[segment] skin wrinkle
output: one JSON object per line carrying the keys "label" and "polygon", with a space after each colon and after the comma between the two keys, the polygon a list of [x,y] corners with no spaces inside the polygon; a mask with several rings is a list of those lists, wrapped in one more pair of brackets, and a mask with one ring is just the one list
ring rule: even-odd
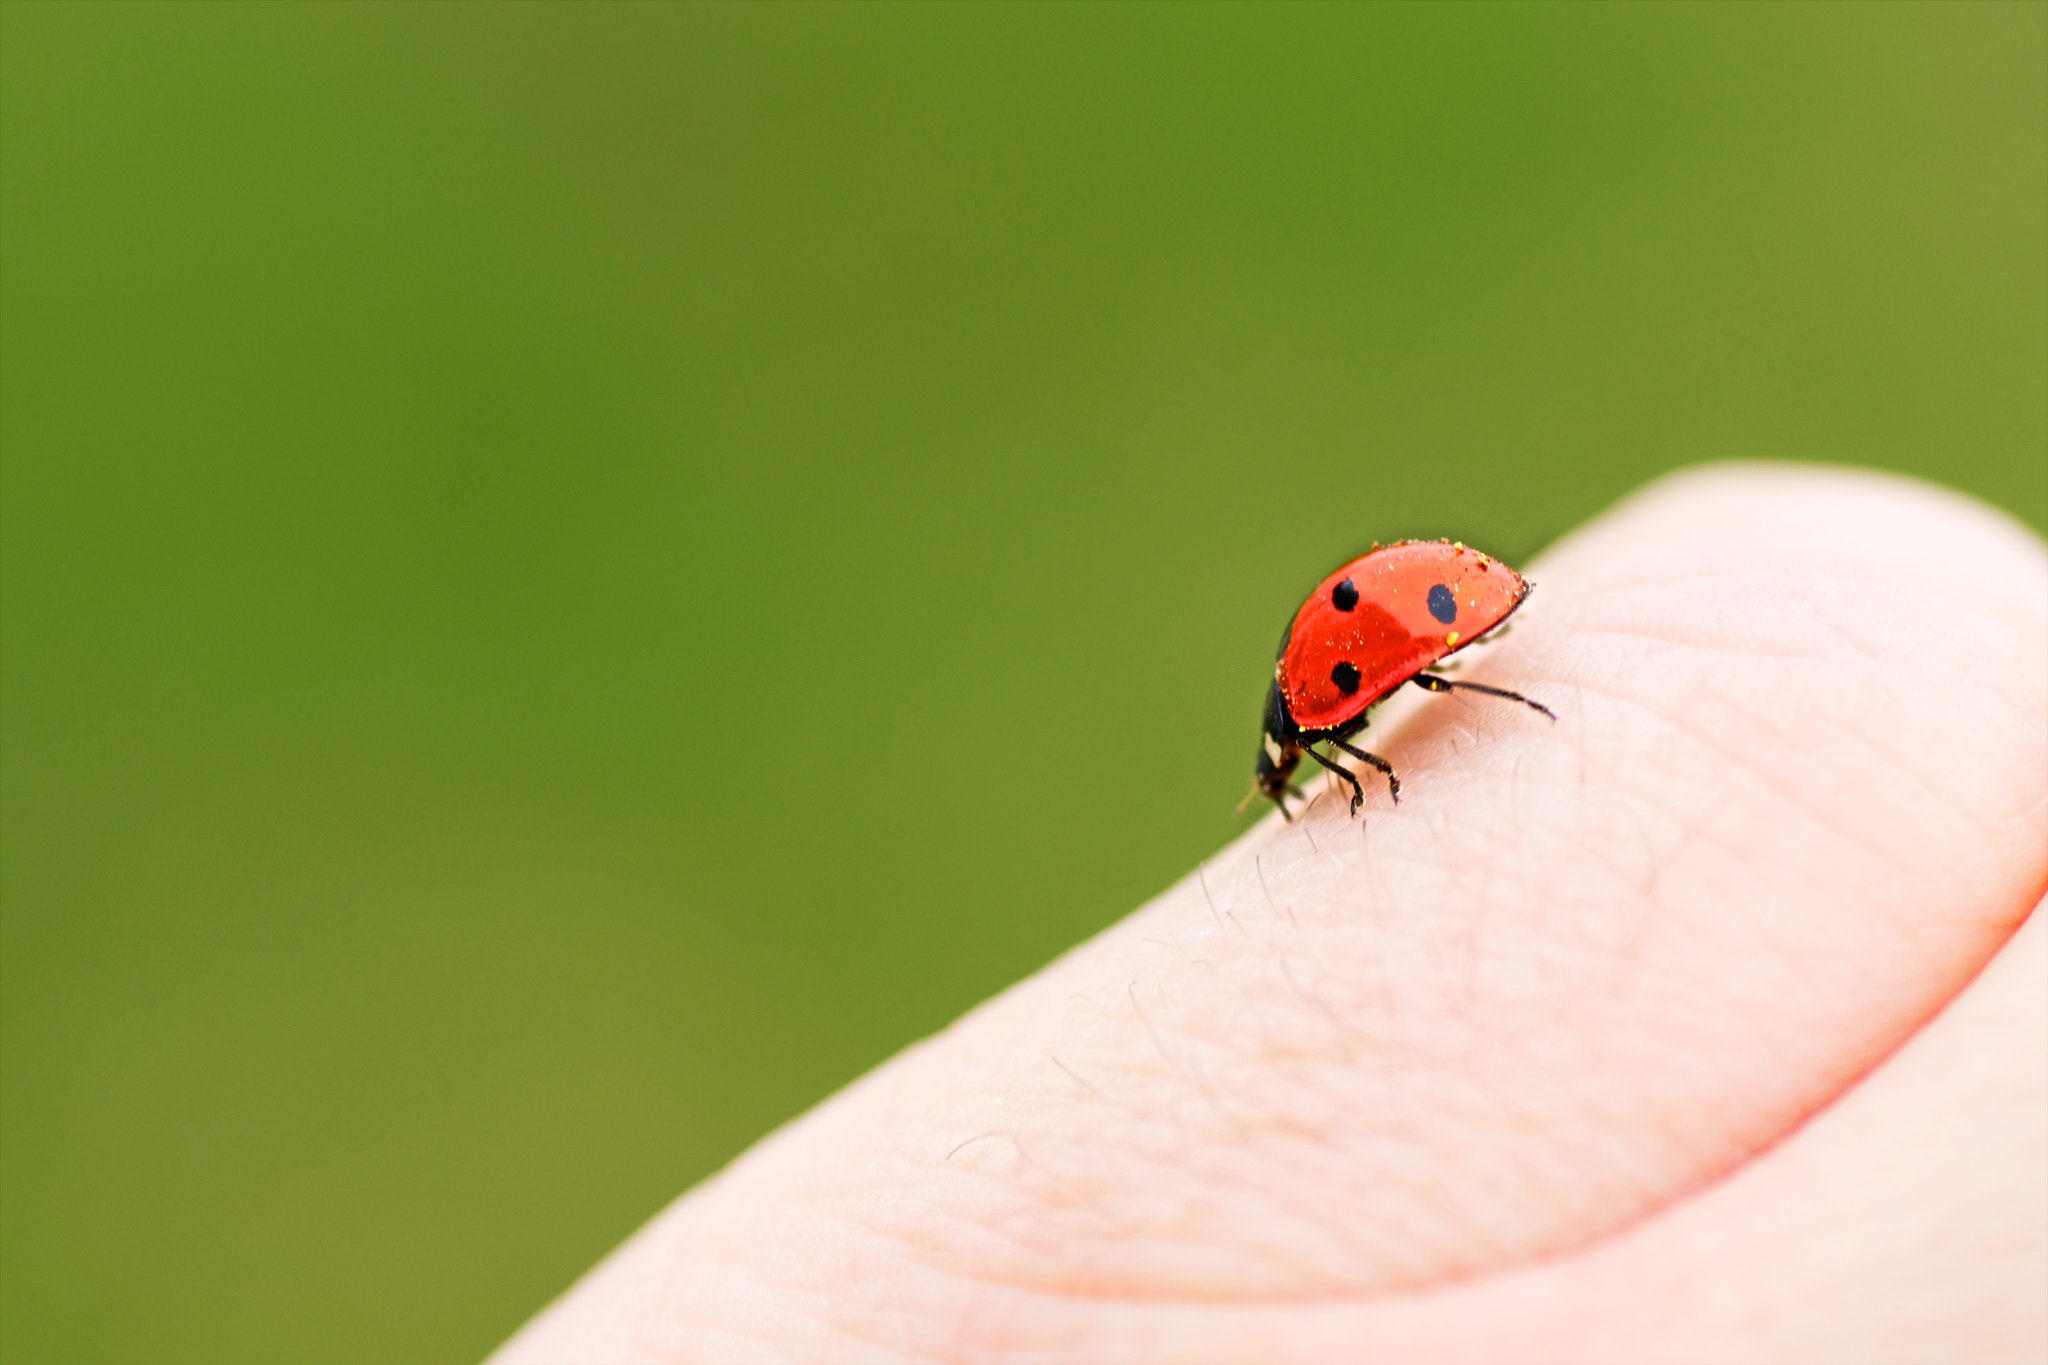
{"label": "skin wrinkle", "polygon": [[[1949,780],[1947,765],[1930,762],[1915,751],[1898,749],[1892,730],[1866,731],[1838,729],[1835,733],[1846,743],[1862,746],[1885,761],[1881,766],[1896,769],[1908,777],[1924,794],[1924,807],[1939,810],[1951,803],[1960,805],[1968,793]],[[2015,712],[2020,710],[2024,703],[2009,694],[1997,698]],[[1985,692],[2004,693],[2008,690],[1993,683],[1985,686]],[[1987,670],[1990,677],[2004,683],[2006,675],[2001,672]],[[1953,673],[1957,667],[1967,667],[1967,661],[1943,670],[1945,676]],[[1896,698],[1902,689],[1891,687],[1882,689]],[[1850,684],[1871,681],[1859,675]]]}
{"label": "skin wrinkle", "polygon": [[[1262,1308],[1305,1308],[1319,1305],[1334,1308],[1365,1308],[1377,1302],[1422,1302],[1467,1285],[1475,1285],[1541,1270],[1548,1265],[1570,1265],[1637,1236],[1643,1230],[1680,1207],[1697,1205],[1736,1183],[1751,1164],[1800,1137],[1805,1128],[1801,1125],[1769,1148],[1762,1148],[1746,1163],[1660,1209],[1649,1209],[1642,1218],[1621,1225],[1570,1251],[1463,1280],[1447,1279],[1419,1291],[1396,1291],[1392,1293],[1304,1293],[1275,1297],[1260,1304],[1228,1304],[1226,1312],[1256,1312]],[[1099,1308],[1108,1301],[1146,1309],[1180,1305],[1181,1300],[1159,1300],[1151,1295],[1078,1295],[1057,1292],[1046,1300]],[[988,1359],[971,1355],[951,1355],[945,1359]]]}
{"label": "skin wrinkle", "polygon": [[[938,1273],[959,1262],[959,1246],[966,1242],[987,1247],[1005,1245],[1028,1256],[1038,1250],[1030,1234],[1033,1229],[1017,1219],[970,1220],[957,1217],[927,1231],[898,1224],[885,1230],[888,1237],[904,1251],[904,1265]],[[1013,1153],[1017,1160],[1033,1161],[1023,1142],[1015,1141]],[[992,1184],[1004,1178],[1000,1171],[990,1173],[986,1179]],[[849,1210],[847,1215],[861,1225],[857,1210]]]}
{"label": "skin wrinkle", "polygon": [[[1888,862],[1898,863],[1898,857],[1887,844],[1861,836],[1855,831],[1832,824],[1821,817],[1819,811],[1804,809],[1809,803],[1792,798],[1793,789],[1786,781],[1746,760],[1745,751],[1714,743],[1708,737],[1710,728],[1672,720],[1669,727],[1693,740],[1725,763],[1729,769],[1744,772],[1778,796],[1783,797],[1788,808],[1806,815],[1825,830]],[[1656,715],[1646,705],[1617,695],[1607,697],[1619,706],[1632,708]]]}
{"label": "skin wrinkle", "polygon": [[[1016,1056],[979,1068],[955,1133],[929,1132],[930,1097],[906,1092],[900,1187],[928,1192],[927,1205],[876,1218],[877,1170],[829,1173],[844,1231],[816,1268],[873,1259],[891,1221],[924,1222],[909,1274],[928,1277],[874,1303],[872,1283],[830,1298],[826,1319],[974,1300],[1001,1307],[1004,1322],[1043,1324],[1046,1305],[1360,1302],[1563,1257],[1665,1214],[1786,1142],[1908,1037],[2011,930],[2013,882],[1984,851],[1995,840],[2027,853],[2025,881],[2038,899],[2048,862],[2024,837],[2047,807],[2036,787],[2017,803],[2005,794],[2043,767],[2039,753],[1971,753],[1982,779],[1917,782],[1926,804],[1889,839],[1837,802],[1863,794],[1873,772],[1914,770],[1956,719],[1883,672],[1859,679],[1857,650],[1910,641],[1916,614],[1896,607],[1871,638],[1840,629],[1835,596],[1795,604],[1815,622],[1795,656],[1681,644],[1614,657],[1614,583],[1557,566],[1544,580],[1603,609],[1547,616],[1515,642],[1513,678],[1552,677],[1575,735],[1531,733],[1428,702],[1384,741],[1418,771],[1419,807],[1380,812],[1352,844],[1323,808],[1290,830],[1269,822],[1139,915],[1047,974],[1088,988],[979,1010],[915,1060],[943,1071],[973,1038],[1013,1030]],[[1518,838],[1576,849],[1568,897],[1553,907],[1540,860],[1459,863],[1506,811]],[[2035,675],[1973,659],[1987,715],[2033,701]],[[1775,664],[1808,718],[1722,679]],[[1239,1268],[1248,1226],[1292,1272],[1245,1280]],[[971,1322],[932,1308],[952,1359],[983,1355]],[[1016,1159],[986,1141],[958,1153],[976,1175],[932,1164],[968,1136],[1012,1132]],[[1675,782],[1629,763],[1676,731]],[[1741,855],[1758,844],[1802,849],[1759,882]],[[1912,696],[1898,723],[1872,731],[1852,723],[1885,707],[1887,692]],[[920,1333],[863,1330],[865,1351],[898,1356]],[[1730,613],[1787,603],[1752,585],[1718,599]],[[1892,662],[1892,668],[1957,657],[1948,634]],[[1912,914],[1938,880],[1954,889],[1949,919]],[[1123,1001],[1101,1008],[1103,964],[1120,964]],[[765,1266],[754,1273],[774,1296],[808,1281]],[[1704,688],[1698,714],[1669,700],[1689,679]],[[1021,1095],[1004,1080],[1026,1066],[1046,1079]],[[1138,1270],[1105,1275],[1105,1255],[1130,1251]],[[1041,1151],[1037,1177],[1008,1176],[1029,1148]],[[994,1230],[1022,1256],[989,1253]],[[1024,1123],[988,1121],[1006,1103]]]}
{"label": "skin wrinkle", "polygon": [[[899,1277],[919,1271],[936,1271],[957,1257],[962,1245],[985,1248],[1010,1238],[1003,1226],[985,1221],[944,1217],[927,1221],[917,1216],[903,1217],[900,1212],[914,1207],[920,1215],[928,1207],[921,1201],[915,1206],[896,1199],[899,1216],[877,1216],[875,1192],[872,1187],[822,1196],[818,1209],[852,1229],[878,1237],[878,1245],[894,1249],[895,1255],[882,1257]],[[919,1180],[900,1180],[896,1193],[932,1189],[936,1172],[919,1171],[913,1163],[905,1163]],[[999,1175],[980,1177],[985,1184],[993,1186],[1001,1179]],[[847,1276],[835,1279],[834,1291],[845,1289]],[[870,1174],[876,1184],[881,1178]]]}
{"label": "skin wrinkle", "polygon": [[[1178,1296],[1130,1295],[1107,1295],[1091,1292],[1084,1293],[1055,1291],[1049,1294],[1034,1286],[1016,1286],[1029,1289],[1053,1301],[1098,1305],[1107,1301],[1140,1306],[1155,1306],[1180,1302]],[[1360,1296],[1344,1294],[1334,1295],[1308,1293],[1258,1300],[1259,1305],[1326,1303],[1355,1303],[1363,1301]],[[966,1354],[955,1352],[944,1357],[955,1359],[972,1358]],[[1614,1236],[1624,1236],[1630,1229],[1626,1226],[1615,1230]],[[1246,1304],[1239,1307],[1253,1307],[1258,1305]]]}
{"label": "skin wrinkle", "polygon": [[1792,954],[1788,954],[1788,958],[1792,958]]}
{"label": "skin wrinkle", "polygon": [[1627,879],[1625,875],[1619,875],[1618,873],[1617,880],[1625,880]]}
{"label": "skin wrinkle", "polygon": [[[1744,848],[1739,831],[1718,835],[1711,828],[1739,808],[1739,795],[1732,787],[1719,797],[1707,818],[1681,824],[1668,849],[1655,849],[1655,837],[1638,827],[1652,851],[1647,856],[1645,872],[1637,873],[1590,849],[1586,855],[1606,868],[1618,886],[1640,902],[1630,949],[1617,955],[1623,963],[1640,965],[1657,927],[1684,927],[1677,900],[1686,888],[1680,878],[1699,880],[1710,870],[1740,866]],[[1721,898],[1727,893],[1702,883],[1699,898]],[[1720,861],[1703,863],[1699,856],[1686,861],[1686,853],[1719,853]],[[1643,800],[1631,808],[1652,815],[1660,809],[1650,800]],[[1629,785],[1618,775],[1616,786],[1624,788]]]}
{"label": "skin wrinkle", "polygon": [[[1075,1286],[1049,1286],[1035,1283],[997,1280],[981,1276],[963,1282],[979,1287],[991,1286],[1019,1290],[1050,1301],[1086,1304],[1112,1303],[1139,1306],[1162,1306],[1185,1302],[1188,1296],[1172,1293],[1143,1293],[1107,1291]],[[1365,1304],[1378,1299],[1402,1297],[1411,1291],[1398,1290],[1387,1293],[1330,1292],[1309,1290],[1278,1295],[1267,1295],[1241,1302],[1211,1300],[1224,1307],[1247,1308],[1277,1304]],[[1570,1257],[1609,1239],[1605,1236],[1564,1254]],[[1609,1236],[1626,1236],[1634,1223],[1618,1226]],[[1436,1283],[1457,1284],[1465,1277],[1448,1277]],[[944,1276],[955,1274],[941,1267],[932,1267],[934,1274]],[[1551,1257],[1532,1258],[1534,1264]]]}
{"label": "skin wrinkle", "polygon": [[[1753,1164],[1736,1171],[1643,1222],[1613,1229],[1609,1234],[1565,1256],[1538,1261],[1506,1273],[1483,1276],[1465,1282],[1444,1284],[1416,1293],[1374,1298],[1354,1295],[1288,1297],[1257,1305],[1231,1305],[1201,1310],[1201,1339],[1209,1355],[1299,1356],[1302,1350],[1275,1350],[1287,1338],[1262,1335],[1263,1349],[1250,1347],[1251,1339],[1218,1334],[1218,1328],[1227,1330],[1231,1319],[1258,1321],[1277,1310],[1326,1310],[1354,1316],[1381,1308],[1428,1311],[1435,1302],[1453,1310],[1460,1297],[1492,1293],[1497,1300],[1502,1285],[1520,1288],[1516,1281],[1527,1283],[1531,1277],[1570,1275],[1639,1240],[1668,1233],[1673,1214],[1694,1217],[1714,1204],[1744,1194],[1743,1183]],[[1085,1320],[1068,1312],[1069,1321],[1084,1320],[1095,1324],[1095,1330],[1086,1337],[1070,1326],[1066,1333],[1041,1327],[1032,1335],[1039,1345],[1039,1355],[1056,1354],[1061,1344],[1084,1356],[1091,1345],[1099,1355],[1153,1359],[1192,1359],[1197,1357],[1170,1348],[1170,1343],[1151,1335],[1130,1339],[1112,1329],[1105,1340],[1103,1309],[1107,1301],[1097,1297],[1080,1299],[1056,1297],[1037,1301],[1031,1306],[1053,1317],[1079,1304],[1087,1313]],[[1372,1353],[1373,1340],[1379,1339],[1382,1353],[1389,1347],[1384,1328],[1378,1333],[1354,1331],[1348,1337],[1355,1350]],[[1511,1348],[1503,1349],[1508,1339],[1496,1336],[1492,1352],[1458,1353],[1450,1359],[1496,1359],[1515,1354]],[[1159,1304],[1142,1298],[1113,1301],[1138,1310],[1186,1308],[1182,1303]],[[982,1351],[955,1350],[942,1358],[957,1360],[993,1359],[984,1346]],[[1611,1349],[1597,1354],[1595,1358],[1642,1358],[1641,1344],[1632,1351]],[[1813,1141],[1804,1128],[1786,1138],[1786,1148]],[[1032,1310],[1011,1304],[1010,1320],[1019,1320]],[[971,1339],[955,1338],[956,1346],[974,1344]],[[1811,1349],[1778,1354],[1814,1355]],[[1571,1358],[1579,1358],[1583,1351],[1569,1351]],[[2015,1139],[2023,1144],[2032,1140],[2030,1136]],[[1410,1351],[1397,1355],[1413,1357],[1412,1342]],[[1986,1358],[1996,1354],[1992,1349],[1984,1351]],[[2029,1148],[2025,1156],[2030,1161],[2034,1153]],[[1554,1297],[1554,1291],[1545,1291],[1546,1299]],[[1397,1327],[1394,1341],[1401,1340]],[[1524,1304],[1530,1295],[1521,1294]]]}

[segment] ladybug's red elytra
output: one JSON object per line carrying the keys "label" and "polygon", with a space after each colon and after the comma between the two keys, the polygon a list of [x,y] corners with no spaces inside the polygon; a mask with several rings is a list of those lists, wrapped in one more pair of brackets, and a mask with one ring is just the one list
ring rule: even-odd
{"label": "ladybug's red elytra", "polygon": [[1453,541],[1409,541],[1376,548],[1333,572],[1297,610],[1282,638],[1267,701],[1253,793],[1269,797],[1291,821],[1285,798],[1305,795],[1289,781],[1303,753],[1350,785],[1353,815],[1365,800],[1357,775],[1310,746],[1322,743],[1373,766],[1386,776],[1393,799],[1399,801],[1399,780],[1388,761],[1344,742],[1367,726],[1367,710],[1407,682],[1433,692],[1469,691],[1519,702],[1556,721],[1554,712],[1518,693],[1477,683],[1454,681],[1424,671],[1503,624],[1534,586],[1495,559]]}

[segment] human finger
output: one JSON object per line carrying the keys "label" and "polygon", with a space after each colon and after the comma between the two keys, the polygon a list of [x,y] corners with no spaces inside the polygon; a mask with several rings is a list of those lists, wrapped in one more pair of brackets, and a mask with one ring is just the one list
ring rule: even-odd
{"label": "human finger", "polygon": [[1295,827],[1271,820],[1135,915],[826,1104],[669,1210],[508,1349],[507,1359],[877,1355],[940,1358],[1106,1355],[1138,1315],[1161,1324],[1316,1300],[1366,1304],[1561,1256],[1663,1212],[1754,1158],[1835,1100],[1961,990],[2039,898],[2048,875],[2041,796],[2048,767],[2048,576],[2037,541],[1978,505],[1901,479],[1741,465],[1669,479],[1586,528],[1530,570],[1542,591],[1473,678],[1511,685],[1554,707],[1559,724],[1463,698],[1417,698],[1375,724],[1407,799],[1351,822],[1331,800]]}

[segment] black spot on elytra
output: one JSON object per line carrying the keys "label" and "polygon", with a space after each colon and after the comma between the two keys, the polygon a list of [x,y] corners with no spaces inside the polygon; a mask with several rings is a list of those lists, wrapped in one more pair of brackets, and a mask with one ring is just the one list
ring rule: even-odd
{"label": "black spot on elytra", "polygon": [[1457,608],[1454,593],[1444,583],[1431,586],[1427,595],[1427,605],[1432,616],[1441,623],[1448,625],[1455,621]]}
{"label": "black spot on elytra", "polygon": [[1349,612],[1355,608],[1359,599],[1358,591],[1350,579],[1346,578],[1333,587],[1331,591],[1331,601],[1333,606],[1340,611]]}
{"label": "black spot on elytra", "polygon": [[1339,663],[1332,668],[1330,675],[1331,680],[1345,696],[1354,695],[1359,689],[1361,676],[1357,668],[1347,661]]}

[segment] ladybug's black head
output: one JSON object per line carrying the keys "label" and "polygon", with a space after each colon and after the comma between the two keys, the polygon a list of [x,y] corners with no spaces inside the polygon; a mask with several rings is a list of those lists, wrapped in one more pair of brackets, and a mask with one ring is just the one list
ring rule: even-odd
{"label": "ladybug's black head", "polygon": [[1288,795],[1302,795],[1289,781],[1301,758],[1298,730],[1288,712],[1277,681],[1269,689],[1259,750],[1255,762],[1255,792],[1275,802],[1287,814],[1285,801]]}

